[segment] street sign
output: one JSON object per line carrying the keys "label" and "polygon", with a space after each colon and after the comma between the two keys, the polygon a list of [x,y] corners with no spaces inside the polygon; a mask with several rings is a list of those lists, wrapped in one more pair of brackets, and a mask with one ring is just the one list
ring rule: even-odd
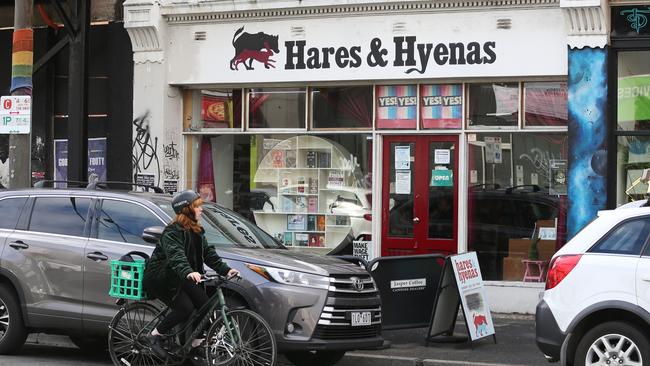
{"label": "street sign", "polygon": [[0,99],[0,134],[29,134],[31,129],[31,96],[24,96],[2,96]]}

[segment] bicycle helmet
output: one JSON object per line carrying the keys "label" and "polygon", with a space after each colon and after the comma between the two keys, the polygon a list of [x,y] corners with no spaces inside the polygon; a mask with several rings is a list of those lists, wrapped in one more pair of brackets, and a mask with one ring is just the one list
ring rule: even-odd
{"label": "bicycle helmet", "polygon": [[172,199],[172,206],[176,214],[180,214],[183,208],[190,206],[192,202],[201,197],[199,194],[192,190],[187,190],[185,191],[179,192],[174,195]]}

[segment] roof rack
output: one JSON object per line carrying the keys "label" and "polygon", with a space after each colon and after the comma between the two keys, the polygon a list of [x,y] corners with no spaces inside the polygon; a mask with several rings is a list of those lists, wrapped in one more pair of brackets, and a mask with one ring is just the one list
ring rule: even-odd
{"label": "roof rack", "polygon": [[82,181],[54,180],[43,180],[35,183],[33,188],[44,188],[46,184],[50,184],[59,183],[64,183],[67,185],[75,185],[80,188],[85,188],[90,190],[94,190],[100,188],[109,188],[106,186],[110,184],[117,185],[125,185],[133,187],[140,187],[144,188],[148,190],[151,189],[155,193],[164,193],[164,191],[159,187],[151,185],[140,184],[131,182],[111,181],[84,182]]}
{"label": "roof rack", "polygon": [[153,190],[154,193],[165,193],[164,190],[159,187],[151,185],[142,184],[130,182],[112,181],[99,181],[95,182],[88,183],[87,189],[95,189],[105,187],[110,184],[115,185],[125,185],[133,187],[140,187]]}
{"label": "roof rack", "polygon": [[71,185],[69,184],[75,185],[81,188],[87,187],[88,183],[88,182],[79,181],[59,180],[42,180],[37,182],[36,182],[33,187],[36,188],[44,188],[46,184],[52,184],[52,187],[54,187],[54,183],[64,183],[67,185]]}

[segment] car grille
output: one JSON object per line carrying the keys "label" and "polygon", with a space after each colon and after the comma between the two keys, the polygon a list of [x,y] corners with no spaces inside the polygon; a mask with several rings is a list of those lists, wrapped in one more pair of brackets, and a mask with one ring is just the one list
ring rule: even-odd
{"label": "car grille", "polygon": [[[381,330],[381,308],[378,291],[370,275],[346,276],[337,275],[330,277],[330,284],[328,298],[321,314],[316,328],[312,337],[325,340],[370,338],[378,336]],[[367,326],[351,326],[351,312],[371,312],[371,324]],[[363,289],[358,285],[363,283]]]}

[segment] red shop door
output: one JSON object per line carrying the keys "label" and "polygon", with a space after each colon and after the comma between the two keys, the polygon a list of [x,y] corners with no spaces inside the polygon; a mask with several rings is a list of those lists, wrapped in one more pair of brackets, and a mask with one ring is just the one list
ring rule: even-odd
{"label": "red shop door", "polygon": [[424,136],[386,136],[383,140],[382,225],[381,246],[382,256],[407,255],[437,253],[448,254],[457,253],[457,231],[458,179],[457,175],[458,163],[458,136],[442,135]]}

